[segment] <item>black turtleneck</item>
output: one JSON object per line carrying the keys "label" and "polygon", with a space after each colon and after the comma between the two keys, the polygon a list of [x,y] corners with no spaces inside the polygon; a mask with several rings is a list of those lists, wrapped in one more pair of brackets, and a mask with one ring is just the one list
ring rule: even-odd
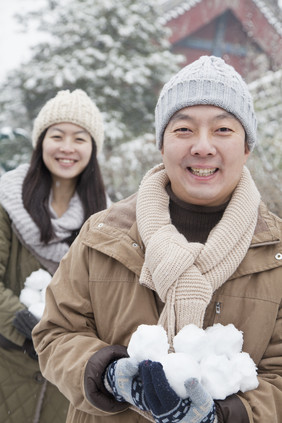
{"label": "black turtleneck", "polygon": [[189,242],[196,242],[205,243],[210,232],[221,219],[228,204],[228,202],[218,206],[209,207],[190,204],[178,199],[172,191],[170,183],[166,188],[166,190],[170,198],[170,202],[169,206],[171,219],[172,223],[180,233],[184,235]]}

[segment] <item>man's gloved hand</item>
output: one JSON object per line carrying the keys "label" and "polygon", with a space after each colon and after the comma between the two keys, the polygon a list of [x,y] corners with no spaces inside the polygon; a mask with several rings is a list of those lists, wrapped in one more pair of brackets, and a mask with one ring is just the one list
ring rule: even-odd
{"label": "man's gloved hand", "polygon": [[162,365],[158,362],[154,362],[147,360],[139,363],[139,374],[143,385],[144,395],[144,400],[157,423],[178,423],[216,423],[217,419],[216,415],[215,406],[212,398],[201,385],[198,380],[194,378],[188,379],[185,385],[187,393],[187,399],[181,399],[170,386],[165,375]]}
{"label": "man's gloved hand", "polygon": [[15,328],[27,338],[27,339],[32,340],[32,338],[31,333],[34,327],[38,322],[39,320],[31,313],[26,309],[23,310],[19,311],[18,311],[13,321],[13,324]]}
{"label": "man's gloved hand", "polygon": [[144,393],[143,388],[138,372],[138,363],[134,359],[130,358],[123,358],[113,362],[108,366],[106,370],[104,382],[105,386],[110,393],[115,397],[117,401],[122,402],[127,402],[135,406],[144,411],[146,411],[147,407],[144,401]]}

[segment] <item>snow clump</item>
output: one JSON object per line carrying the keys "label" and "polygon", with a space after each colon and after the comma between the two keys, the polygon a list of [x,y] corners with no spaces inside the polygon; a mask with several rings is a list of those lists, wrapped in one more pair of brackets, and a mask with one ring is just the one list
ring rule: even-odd
{"label": "snow clump", "polygon": [[24,287],[21,291],[19,299],[37,319],[41,320],[45,306],[45,295],[46,289],[52,278],[52,276],[46,271],[40,268],[39,270],[32,272],[29,277],[27,277],[24,284]]}
{"label": "snow clump", "polygon": [[159,325],[140,325],[131,337],[128,347],[128,354],[138,362],[145,360],[159,361],[162,365],[170,386],[183,399],[187,397],[185,386],[185,381],[190,378],[197,378],[204,388],[209,392],[213,399],[224,399],[228,396],[239,391],[245,392],[257,388],[258,384],[257,373],[257,368],[248,353],[242,352],[243,342],[243,333],[232,324],[224,325],[216,324],[203,330],[192,323],[182,328],[174,338],[173,343],[175,353],[169,353],[169,345],[167,335],[163,327]]}
{"label": "snow clump", "polygon": [[145,324],[139,326],[132,336],[129,343],[128,348],[128,353],[130,357],[133,357],[139,362],[146,360],[158,361],[159,357],[161,357],[168,354],[169,346],[166,330],[162,326],[152,325],[143,325]]}

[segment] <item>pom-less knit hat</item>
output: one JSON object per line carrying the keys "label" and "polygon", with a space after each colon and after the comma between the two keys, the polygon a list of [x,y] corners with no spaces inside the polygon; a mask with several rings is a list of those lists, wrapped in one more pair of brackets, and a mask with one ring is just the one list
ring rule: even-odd
{"label": "pom-less knit hat", "polygon": [[256,141],[256,118],[254,110],[252,97],[245,82],[237,71],[231,66],[225,63],[223,59],[213,56],[202,56],[197,60],[182,69],[165,84],[160,94],[158,102],[156,106],[155,113],[156,142],[159,149],[163,148],[162,147],[164,131],[172,116],[179,110],[188,106],[201,105],[213,105],[221,108],[233,114],[240,122],[244,128],[247,136],[247,141],[250,151],[254,148]]}
{"label": "pom-less knit hat", "polygon": [[39,137],[42,132],[53,124],[66,122],[75,124],[87,130],[93,138],[97,147],[97,155],[102,149],[104,138],[104,133],[103,120],[100,111],[87,94],[82,89],[77,89],[71,92],[69,90],[59,91],[56,96],[48,101],[43,107],[36,118],[34,122],[32,137],[32,143],[35,148]]}

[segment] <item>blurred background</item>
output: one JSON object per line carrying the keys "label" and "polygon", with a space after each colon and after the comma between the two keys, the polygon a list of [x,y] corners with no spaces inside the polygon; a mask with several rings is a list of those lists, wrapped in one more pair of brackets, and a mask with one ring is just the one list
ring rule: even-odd
{"label": "blurred background", "polygon": [[100,161],[108,193],[114,202],[136,191],[145,171],[162,160],[155,146],[154,133],[154,110],[161,86],[179,69],[204,54],[212,54],[222,57],[244,77],[253,95],[258,119],[259,144],[249,159],[248,164],[265,201],[273,212],[281,216],[282,204],[282,1],[272,0],[119,0],[24,0],[10,0],[0,5],[0,174],[29,160],[32,149],[30,140],[33,121],[41,107],[60,90],[82,88],[93,98],[104,116],[106,141]]}

